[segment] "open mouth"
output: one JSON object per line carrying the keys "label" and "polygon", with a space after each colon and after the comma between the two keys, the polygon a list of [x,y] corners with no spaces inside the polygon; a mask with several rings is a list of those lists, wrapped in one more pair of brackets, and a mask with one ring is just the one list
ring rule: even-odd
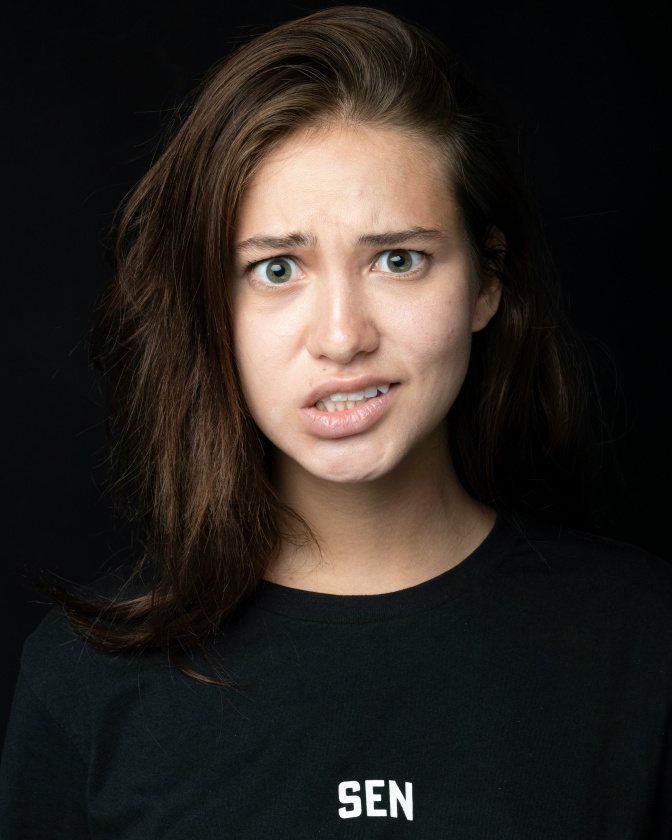
{"label": "open mouth", "polygon": [[390,384],[382,384],[378,386],[369,387],[360,391],[345,393],[343,392],[335,393],[326,398],[319,400],[315,403],[315,408],[319,411],[327,412],[331,413],[359,407],[368,401],[381,395],[387,394],[390,388]]}

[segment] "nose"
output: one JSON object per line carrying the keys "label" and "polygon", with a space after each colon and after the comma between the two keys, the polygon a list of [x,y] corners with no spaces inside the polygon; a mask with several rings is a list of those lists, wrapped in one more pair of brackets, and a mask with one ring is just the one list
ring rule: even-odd
{"label": "nose", "polygon": [[379,341],[379,333],[367,300],[364,288],[365,280],[360,277],[348,277],[341,275],[327,278],[323,278],[323,282],[315,284],[315,298],[312,310],[312,316],[306,343],[307,348],[313,357],[326,359],[339,364],[348,364],[360,353],[371,353],[377,348]]}

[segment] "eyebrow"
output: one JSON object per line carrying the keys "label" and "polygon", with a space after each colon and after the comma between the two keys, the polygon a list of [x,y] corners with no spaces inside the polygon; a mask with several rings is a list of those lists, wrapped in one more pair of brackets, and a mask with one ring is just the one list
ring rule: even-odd
{"label": "eyebrow", "polygon": [[317,244],[317,237],[306,234],[293,233],[285,236],[254,236],[239,243],[235,247],[236,252],[242,252],[254,250],[260,250],[285,251],[300,247],[315,247]]}
{"label": "eyebrow", "polygon": [[376,234],[365,234],[359,238],[358,243],[360,245],[372,247],[383,247],[392,246],[408,240],[416,239],[433,240],[437,241],[446,239],[446,234],[436,229],[428,229],[419,227],[416,227],[405,230],[399,231],[389,231]]}
{"label": "eyebrow", "polygon": [[[286,251],[295,248],[316,247],[318,243],[317,237],[310,234],[291,233],[285,236],[253,236],[236,245],[235,250],[239,253],[256,250],[265,251]],[[373,234],[363,234],[356,243],[361,246],[372,247],[387,247],[400,244],[402,242],[414,239],[419,239],[439,241],[447,238],[446,234],[438,230],[418,227],[398,231],[389,231]]]}

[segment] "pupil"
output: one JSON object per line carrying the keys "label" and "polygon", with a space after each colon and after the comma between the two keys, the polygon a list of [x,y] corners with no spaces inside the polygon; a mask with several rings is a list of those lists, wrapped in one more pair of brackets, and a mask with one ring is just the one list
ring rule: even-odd
{"label": "pupil", "polygon": [[289,266],[285,260],[279,260],[268,264],[266,271],[268,279],[275,282],[287,279],[289,273]]}
{"label": "pupil", "polygon": [[409,253],[405,251],[392,252],[388,259],[388,264],[392,270],[398,272],[408,270],[411,262]]}

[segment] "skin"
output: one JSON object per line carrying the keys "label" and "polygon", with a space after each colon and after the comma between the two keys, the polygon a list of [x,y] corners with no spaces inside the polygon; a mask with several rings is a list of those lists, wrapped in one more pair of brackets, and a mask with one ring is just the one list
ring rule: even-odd
{"label": "skin", "polygon": [[[497,308],[501,291],[497,281],[477,277],[465,232],[442,159],[432,145],[397,129],[337,124],[296,133],[264,160],[243,197],[237,228],[236,272],[233,300],[235,351],[246,399],[255,422],[275,447],[274,480],[282,498],[302,515],[317,536],[319,544],[283,545],[266,577],[284,585],[337,594],[376,594],[416,585],[456,565],[487,536],[495,515],[467,495],[455,476],[446,440],[446,417],[462,385],[468,366],[472,333],[485,327]],[[362,376],[397,386],[384,414],[367,430],[333,439],[324,439],[302,421],[302,412],[315,388],[332,379],[347,381]],[[285,257],[283,283],[269,281],[266,260]],[[412,269],[399,273],[391,270],[389,250],[398,250]],[[290,248],[258,241],[296,236]],[[361,238],[373,235],[391,235],[375,242]],[[421,229],[430,233],[401,233]]]}

